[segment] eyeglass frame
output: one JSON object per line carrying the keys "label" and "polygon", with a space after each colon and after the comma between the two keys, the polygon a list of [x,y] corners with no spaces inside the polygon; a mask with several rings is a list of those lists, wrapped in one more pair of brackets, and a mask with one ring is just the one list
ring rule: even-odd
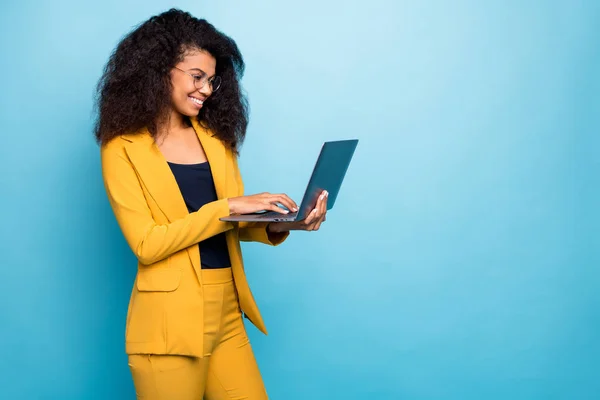
{"label": "eyeglass frame", "polygon": [[[214,75],[211,79],[207,78],[207,74],[205,72],[201,71],[204,76],[197,74],[195,75],[191,73],[181,69],[177,67],[172,67],[192,77],[194,86],[197,90],[201,90],[208,82],[210,84],[210,88],[211,92],[215,92],[221,87],[222,83],[222,79],[219,75]],[[201,85],[199,88],[196,84],[196,76],[201,76],[203,77],[200,79]],[[213,87],[213,81],[218,78],[219,80],[219,84],[215,90]]]}

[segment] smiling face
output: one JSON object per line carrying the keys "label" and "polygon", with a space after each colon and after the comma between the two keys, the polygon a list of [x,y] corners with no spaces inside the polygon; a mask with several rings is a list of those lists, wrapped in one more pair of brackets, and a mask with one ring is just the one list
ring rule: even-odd
{"label": "smiling face", "polygon": [[211,85],[207,82],[215,76],[216,66],[216,61],[214,57],[207,52],[202,50],[189,50],[186,54],[183,60],[176,65],[170,72],[172,91],[171,98],[172,108],[179,113],[185,116],[192,117],[197,116],[205,100],[212,94]]}

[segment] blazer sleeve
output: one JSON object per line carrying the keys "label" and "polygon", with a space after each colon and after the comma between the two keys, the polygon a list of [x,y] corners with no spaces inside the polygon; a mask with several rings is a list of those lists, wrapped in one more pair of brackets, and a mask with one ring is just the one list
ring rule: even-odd
{"label": "blazer sleeve", "polygon": [[197,211],[190,213],[185,217],[166,224],[159,224],[155,222],[145,198],[144,193],[136,172],[124,151],[123,146],[113,145],[114,141],[102,147],[101,152],[101,159],[103,180],[110,204],[120,227],[128,244],[142,265],[148,265],[162,260],[179,251],[227,230],[233,229],[233,225],[218,219],[230,215],[227,198],[208,203]]}
{"label": "blazer sleeve", "polygon": [[[263,243],[269,245],[276,246],[284,242],[289,235],[289,231],[287,232],[276,233],[268,232],[267,228],[268,224],[267,222],[239,222],[239,237],[241,241],[250,242],[250,241]],[[244,187],[238,163],[237,157],[233,154],[234,163],[234,167],[238,189],[240,196],[244,196]]]}

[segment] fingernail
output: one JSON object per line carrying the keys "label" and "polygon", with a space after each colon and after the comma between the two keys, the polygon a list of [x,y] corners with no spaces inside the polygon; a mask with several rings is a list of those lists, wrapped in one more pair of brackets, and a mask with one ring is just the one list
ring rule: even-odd
{"label": "fingernail", "polygon": [[298,210],[295,206],[293,209],[294,212],[298,211]]}
{"label": "fingernail", "polygon": [[328,191],[325,191],[325,197],[328,197],[329,194]]}
{"label": "fingernail", "polygon": [[319,198],[319,200],[323,200],[325,196],[323,193]]}

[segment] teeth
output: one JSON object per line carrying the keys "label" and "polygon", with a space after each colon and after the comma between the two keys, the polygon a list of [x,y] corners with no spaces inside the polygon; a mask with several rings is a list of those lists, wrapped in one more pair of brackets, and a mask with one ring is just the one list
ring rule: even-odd
{"label": "teeth", "polygon": [[203,103],[204,102],[200,100],[192,97],[189,98],[197,104],[202,105]]}

